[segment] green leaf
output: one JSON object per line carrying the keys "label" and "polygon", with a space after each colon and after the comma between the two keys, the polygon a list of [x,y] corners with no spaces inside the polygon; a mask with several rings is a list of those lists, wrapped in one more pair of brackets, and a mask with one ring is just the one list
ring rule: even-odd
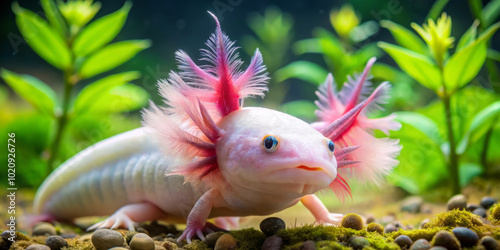
{"label": "green leaf", "polygon": [[424,21],[425,22],[429,19],[436,20],[438,20],[437,19],[448,2],[450,0],[438,0],[436,1],[435,1],[428,14]]}
{"label": "green leaf", "polygon": [[500,13],[500,0],[494,0],[490,2],[483,8],[482,13],[483,18],[485,23],[484,22],[485,27],[487,27],[492,23],[499,17]]}
{"label": "green leaf", "polygon": [[474,42],[453,55],[446,63],[444,67],[444,77],[446,86],[450,93],[470,82],[479,72],[483,65],[486,58],[487,45],[486,42],[500,27],[500,23],[496,23],[487,30]]}
{"label": "green leaf", "polygon": [[101,94],[96,98],[94,99],[95,105],[93,105],[87,110],[87,114],[95,115],[102,114],[123,112],[137,109],[145,106],[149,100],[149,96],[147,92],[142,88],[132,84],[126,84],[118,86],[112,88],[107,92]]}
{"label": "green leaf", "polygon": [[417,181],[414,179],[407,177],[394,173],[393,173],[388,176],[388,180],[394,185],[399,187],[411,194],[419,194],[421,191]]}
{"label": "green leaf", "polygon": [[124,6],[120,9],[115,12],[102,17],[95,21],[91,23],[81,31],[75,39],[73,46],[73,50],[76,56],[81,57],[85,56],[94,51],[98,49],[112,41],[121,30],[124,25],[131,7],[133,5],[129,2],[125,2]]}
{"label": "green leaf", "polygon": [[324,82],[328,73],[320,66],[316,64],[310,62],[304,61],[297,61],[291,63],[275,72],[274,76],[277,82],[281,82],[290,78],[297,78],[302,80],[307,81],[316,85],[319,85]]}
{"label": "green leaf", "polygon": [[283,104],[281,107],[282,112],[284,112],[296,117],[297,117],[310,122],[314,121],[316,118],[315,111],[317,108],[315,104],[313,102],[305,100],[296,100],[298,101],[294,101]]}
{"label": "green leaf", "polygon": [[500,52],[493,49],[488,49],[487,52],[487,57],[493,60],[498,61],[500,62]]}
{"label": "green leaf", "polygon": [[459,166],[459,181],[460,185],[462,188],[466,186],[473,178],[482,174],[483,172],[483,168],[477,164],[473,163],[461,163]]}
{"label": "green leaf", "polygon": [[[479,128],[483,127],[488,126],[490,121],[496,118],[500,117],[500,101],[496,101],[482,110],[476,115],[472,118],[471,123],[465,135],[458,145],[457,148],[457,153],[460,154],[464,153],[467,148],[469,144],[476,142],[474,141],[470,141],[472,134],[475,134],[475,137],[478,138],[483,136],[486,130],[482,130]],[[480,130],[484,133],[479,133]]]}
{"label": "green leaf", "polygon": [[79,74],[82,79],[91,77],[101,73],[105,72],[118,66],[126,62],[132,58],[138,53],[143,50],[151,46],[150,40],[129,40],[115,43],[107,46],[93,54],[84,62],[79,70]]}
{"label": "green leaf", "polygon": [[140,77],[140,73],[136,71],[130,71],[132,72],[127,72],[111,75],[98,80],[88,85],[82,89],[76,98],[74,104],[74,110],[77,117],[85,113],[86,113],[90,110],[99,110],[99,108],[94,108],[95,105],[99,105],[100,104],[94,100],[98,99],[102,99],[101,95],[109,96],[109,93],[112,88],[123,85],[127,83]]}
{"label": "green leaf", "polygon": [[438,125],[434,121],[422,114],[414,112],[405,111],[396,112],[396,120],[402,123],[404,123],[412,126],[421,132],[425,135],[436,144],[439,148],[444,141],[445,140],[441,137]]}
{"label": "green leaf", "polygon": [[441,86],[441,75],[437,66],[433,61],[426,57],[420,54],[410,50],[397,46],[383,42],[379,42],[378,46],[385,50],[396,62],[400,68],[417,81],[422,85],[436,92],[438,92]]}
{"label": "green leaf", "polygon": [[52,89],[42,81],[35,77],[27,75],[20,75],[10,71],[6,69],[1,69],[1,76],[8,85],[20,96],[26,100],[30,103],[36,108],[45,113],[54,116],[54,109],[56,105],[56,95]]}
{"label": "green leaf", "polygon": [[16,23],[23,37],[31,48],[41,57],[47,62],[60,69],[67,69],[71,64],[71,55],[67,45],[63,39],[64,38],[42,18],[31,11],[20,7],[17,2],[14,2],[12,6],[14,12],[16,16]]}
{"label": "green leaf", "polygon": [[418,36],[411,31],[400,25],[388,20],[380,21],[382,27],[387,28],[391,33],[397,43],[403,47],[424,55],[428,52],[427,46],[424,43],[419,36]]}
{"label": "green leaf", "polygon": [[46,16],[52,26],[53,27],[58,30],[62,37],[64,38],[67,34],[67,28],[66,24],[59,11],[59,10],[53,0],[41,0],[41,3],[44,10]]}
{"label": "green leaf", "polygon": [[311,39],[306,39],[298,41],[293,45],[293,50],[295,54],[300,55],[307,53],[322,53],[324,52],[319,39],[315,38],[309,38]]}
{"label": "green leaf", "polygon": [[475,41],[477,33],[477,28],[479,24],[479,20],[475,20],[469,29],[463,34],[458,43],[456,48],[456,52],[458,52],[469,45],[473,42]]}

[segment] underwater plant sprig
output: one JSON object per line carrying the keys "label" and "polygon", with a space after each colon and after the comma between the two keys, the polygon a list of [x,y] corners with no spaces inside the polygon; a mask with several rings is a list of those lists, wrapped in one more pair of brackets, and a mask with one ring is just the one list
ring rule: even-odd
{"label": "underwater plant sprig", "polygon": [[65,129],[71,121],[89,114],[95,115],[127,111],[139,108],[146,104],[149,94],[143,89],[128,82],[140,78],[140,73],[135,71],[119,73],[99,78],[82,89],[75,98],[72,97],[74,86],[82,81],[102,74],[132,59],[136,54],[150,46],[150,40],[130,40],[110,43],[118,34],[124,25],[131,7],[131,3],[127,2],[118,10],[89,23],[100,9],[100,3],[92,0],[79,1],[73,0],[55,2],[51,0],[42,0],[41,2],[47,21],[30,10],[23,8],[15,1],[12,6],[18,28],[26,42],[40,57],[63,73],[63,95],[59,98],[50,86],[34,76],[18,74],[3,68],[0,75],[3,79],[17,94],[30,103],[42,113],[53,118],[56,122],[55,134],[47,130],[47,134],[54,134],[49,151],[48,166],[47,174],[52,171],[58,155]]}
{"label": "underwater plant sprig", "polygon": [[405,112],[398,116],[400,121],[411,125],[429,135],[433,142],[441,149],[441,153],[448,159],[448,172],[452,181],[451,185],[453,193],[459,193],[463,182],[459,172],[459,156],[464,153],[470,143],[471,134],[476,133],[480,124],[488,124],[499,113],[498,102],[493,103],[473,118],[463,138],[457,144],[457,137],[454,130],[454,124],[451,103],[451,98],[473,79],[479,72],[485,62],[487,54],[487,42],[500,27],[500,23],[496,23],[486,30],[476,38],[478,24],[475,22],[458,41],[454,54],[447,56],[449,50],[453,45],[455,39],[451,37],[452,21],[450,17],[443,13],[436,23],[431,19],[422,27],[415,23],[411,24],[425,42],[426,47],[421,40],[413,40],[412,32],[403,27],[388,21],[383,21],[383,26],[388,28],[401,46],[391,44],[379,41],[378,46],[385,50],[394,60],[400,68],[422,85],[434,91],[440,98],[444,106],[447,140],[442,139],[440,135],[429,131],[437,131],[437,125],[431,120],[422,121],[420,113]]}

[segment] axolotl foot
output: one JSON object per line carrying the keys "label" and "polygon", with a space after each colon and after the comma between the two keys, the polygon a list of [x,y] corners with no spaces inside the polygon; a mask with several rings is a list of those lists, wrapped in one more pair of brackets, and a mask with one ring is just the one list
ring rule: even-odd
{"label": "axolotl foot", "polygon": [[343,214],[332,213],[328,213],[325,217],[317,220],[318,223],[334,225],[339,226],[344,216]]}
{"label": "axolotl foot", "polygon": [[191,240],[195,235],[200,239],[204,241],[205,237],[203,233],[212,233],[218,231],[223,231],[225,230],[209,222],[206,222],[204,226],[202,226],[198,224],[188,224],[186,228],[179,238],[176,240],[179,242],[185,239],[188,243],[191,243]]}
{"label": "axolotl foot", "polygon": [[86,230],[88,231],[92,231],[92,230],[105,228],[114,229],[121,227],[124,227],[131,231],[135,231],[134,221],[131,220],[126,214],[122,213],[116,213],[111,216],[105,220],[95,224],[91,226]]}
{"label": "axolotl foot", "polygon": [[104,228],[108,228],[113,229],[121,227],[126,228],[131,231],[135,231],[135,226],[133,225],[137,222],[141,222],[166,218],[167,214],[160,209],[154,205],[146,202],[147,203],[143,203],[129,204],[124,206],[119,209],[112,215],[104,221],[97,223],[88,228],[87,231]]}

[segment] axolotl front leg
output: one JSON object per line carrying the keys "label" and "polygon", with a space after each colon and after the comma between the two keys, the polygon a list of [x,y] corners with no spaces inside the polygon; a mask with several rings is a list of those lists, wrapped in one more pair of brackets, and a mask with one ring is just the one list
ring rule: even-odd
{"label": "axolotl front leg", "polygon": [[305,196],[301,198],[301,201],[306,208],[312,213],[318,223],[326,223],[338,225],[344,216],[342,214],[330,213],[326,207],[316,195],[312,194]]}
{"label": "axolotl front leg", "polygon": [[88,228],[87,231],[103,228],[109,228],[113,229],[121,227],[124,227],[131,231],[135,231],[134,223],[139,222],[162,219],[168,217],[166,213],[155,205],[145,202],[147,203],[141,203],[129,204],[122,207],[105,220],[101,222],[95,224]]}

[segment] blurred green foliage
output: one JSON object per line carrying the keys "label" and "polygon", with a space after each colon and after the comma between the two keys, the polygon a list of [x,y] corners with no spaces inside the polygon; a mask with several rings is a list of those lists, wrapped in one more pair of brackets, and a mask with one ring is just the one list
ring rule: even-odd
{"label": "blurred green foliage", "polygon": [[[455,40],[451,35],[452,19],[443,13],[436,23],[432,18],[422,27],[412,22],[412,26],[418,33],[422,37],[423,41],[408,29],[389,21],[382,21],[381,25],[389,30],[399,46],[379,41],[378,46],[385,50],[406,73],[422,85],[432,90],[440,97],[441,101],[435,102],[415,112],[398,112],[398,120],[404,124],[402,130],[393,134],[394,138],[400,138],[403,149],[400,157],[401,163],[392,176],[394,183],[412,193],[417,193],[428,190],[438,184],[450,179],[454,194],[458,193],[473,177],[489,171],[487,161],[499,162],[500,158],[489,156],[500,154],[500,148],[489,147],[491,137],[498,136],[500,109],[499,96],[484,89],[472,86],[463,89],[479,72],[485,62],[487,55],[488,40],[500,27],[500,23],[494,24],[478,36],[478,22],[474,22],[458,41],[453,55],[448,52]],[[483,148],[478,158],[478,151],[471,149],[482,141]]]}
{"label": "blurred green foliage", "polygon": [[[110,43],[123,28],[132,4],[127,1],[122,8],[112,13],[90,22],[99,10],[102,4],[88,0],[72,0],[64,1],[41,0],[46,20],[30,10],[22,8],[16,1],[12,5],[18,28],[26,42],[40,57],[63,73],[63,80],[60,84],[64,91],[60,97],[50,86],[34,76],[16,73],[2,68],[0,75],[12,90],[38,110],[36,111],[19,105],[14,98],[6,102],[5,89],[0,89],[0,116],[4,122],[0,125],[1,134],[16,133],[16,163],[22,171],[17,172],[17,186],[37,187],[50,172],[54,166],[94,143],[113,135],[139,126],[139,119],[129,118],[116,113],[131,111],[143,107],[150,98],[144,88],[128,83],[141,77],[138,71],[126,72],[94,78],[128,61],[141,51],[150,46],[150,40],[129,40]],[[91,78],[94,80],[75,95],[74,87],[83,80]]]}

